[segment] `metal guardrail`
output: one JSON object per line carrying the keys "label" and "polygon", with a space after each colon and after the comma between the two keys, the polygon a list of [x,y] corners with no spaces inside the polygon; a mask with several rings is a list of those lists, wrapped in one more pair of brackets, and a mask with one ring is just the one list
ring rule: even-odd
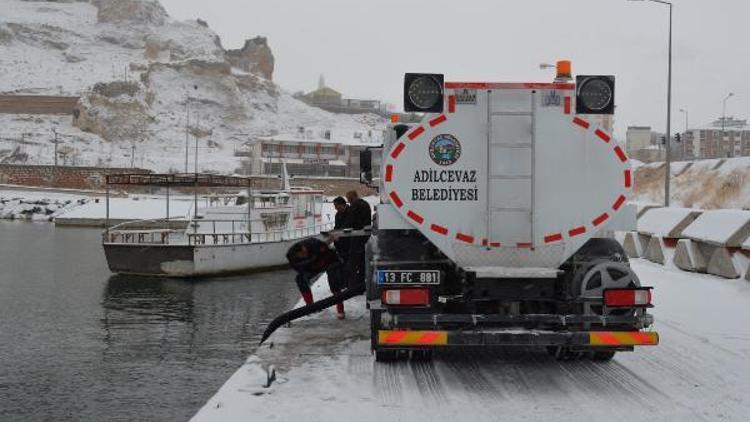
{"label": "metal guardrail", "polygon": [[229,187],[254,188],[253,179],[245,177],[229,176],[210,174],[187,174],[128,174],[106,175],[106,185],[127,185],[150,186],[168,186],[177,187],[181,186],[190,187]]}

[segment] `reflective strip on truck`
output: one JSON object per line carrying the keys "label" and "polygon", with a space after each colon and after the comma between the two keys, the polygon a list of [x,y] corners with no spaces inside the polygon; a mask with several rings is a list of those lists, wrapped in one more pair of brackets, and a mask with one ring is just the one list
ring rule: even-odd
{"label": "reflective strip on truck", "polygon": [[398,330],[380,330],[378,333],[378,344],[385,345],[400,345],[404,346],[417,345],[446,345],[448,342],[448,331]]}
{"label": "reflective strip on truck", "polygon": [[624,346],[647,345],[657,345],[659,342],[659,338],[657,332],[617,332],[604,331],[600,332],[589,332],[589,344],[592,346]]}
{"label": "reflective strip on truck", "polygon": [[493,345],[535,346],[554,345],[568,345],[598,347],[617,347],[659,345],[659,334],[655,332],[623,331],[559,332],[550,332],[542,333],[531,330],[527,332],[477,331],[464,332],[460,331],[393,330],[378,330],[378,344],[384,346],[443,346],[447,345],[464,346]]}

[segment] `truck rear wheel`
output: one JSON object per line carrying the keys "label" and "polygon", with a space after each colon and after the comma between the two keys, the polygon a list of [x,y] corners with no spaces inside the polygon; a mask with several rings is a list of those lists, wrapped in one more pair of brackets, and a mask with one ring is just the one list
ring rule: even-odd
{"label": "truck rear wheel", "polygon": [[605,362],[609,361],[613,359],[616,353],[615,351],[597,351],[592,353],[592,360],[601,362]]}
{"label": "truck rear wheel", "polygon": [[432,360],[433,356],[433,351],[430,349],[417,349],[411,351],[411,359],[417,361],[428,361]]}
{"label": "truck rear wheel", "polygon": [[560,361],[567,361],[576,360],[582,357],[584,353],[580,352],[571,350],[570,347],[562,346],[547,346],[547,352],[557,360]]}
{"label": "truck rear wheel", "polygon": [[399,350],[387,349],[375,349],[374,351],[375,357],[376,362],[393,362],[399,359]]}

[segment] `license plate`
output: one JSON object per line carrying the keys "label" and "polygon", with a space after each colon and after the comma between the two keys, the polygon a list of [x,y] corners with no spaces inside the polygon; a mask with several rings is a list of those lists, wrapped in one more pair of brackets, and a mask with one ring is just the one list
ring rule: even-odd
{"label": "license plate", "polygon": [[380,270],[376,272],[376,274],[378,284],[440,284],[440,272],[436,270]]}

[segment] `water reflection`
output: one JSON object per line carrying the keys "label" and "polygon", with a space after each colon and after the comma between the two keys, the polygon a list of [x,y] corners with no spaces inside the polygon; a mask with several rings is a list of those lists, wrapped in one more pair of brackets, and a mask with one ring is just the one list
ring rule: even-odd
{"label": "water reflection", "polygon": [[0,223],[0,287],[0,421],[26,421],[47,420],[64,421],[95,420],[184,421],[194,414],[253,351],[268,321],[297,302],[298,296],[291,271],[282,271],[247,276],[204,280],[185,280],[120,276],[108,273],[101,248],[99,230],[77,229],[59,230],[50,225]]}
{"label": "water reflection", "polygon": [[149,278],[114,275],[107,282],[102,303],[103,315],[101,322],[104,334],[103,341],[105,345],[102,356],[105,360],[109,358],[119,359],[124,355],[134,358],[145,358],[150,357],[161,360],[177,344],[184,344],[190,352],[195,340],[195,328],[193,311],[195,286],[194,282],[159,278]]}

